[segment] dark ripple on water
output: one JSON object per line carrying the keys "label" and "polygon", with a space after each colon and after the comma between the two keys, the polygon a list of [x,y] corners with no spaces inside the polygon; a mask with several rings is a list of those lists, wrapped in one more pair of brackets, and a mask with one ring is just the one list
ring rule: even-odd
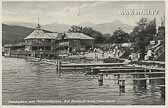
{"label": "dark ripple on water", "polygon": [[[116,81],[114,80],[106,80],[104,81],[104,85],[100,87],[98,85],[97,79],[93,78],[91,75],[90,79],[88,75],[86,79],[86,77],[83,73],[75,71],[64,72],[61,77],[57,74],[55,66],[52,65],[29,62],[23,59],[9,58],[3,58],[2,87],[3,104],[8,104],[7,102],[10,100],[51,100],[64,99],[85,100],[89,99],[90,100],[94,99],[101,100],[114,100],[115,102],[109,104],[129,104],[127,105],[136,104],[164,104],[164,101],[159,98],[159,90],[156,89],[155,92],[151,92],[150,88],[145,91],[141,90],[135,92],[133,88],[132,77],[133,76],[125,76],[127,80],[126,81],[126,93],[121,93],[119,92],[119,88]],[[108,76],[107,78],[109,77],[115,79],[115,77],[113,76]]]}

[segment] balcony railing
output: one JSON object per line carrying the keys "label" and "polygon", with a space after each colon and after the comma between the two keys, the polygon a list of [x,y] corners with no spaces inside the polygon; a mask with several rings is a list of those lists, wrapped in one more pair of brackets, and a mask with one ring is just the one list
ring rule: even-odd
{"label": "balcony railing", "polygon": [[39,42],[29,42],[31,43],[26,43],[26,45],[33,46],[49,46],[53,45],[53,43],[47,42],[37,43]]}

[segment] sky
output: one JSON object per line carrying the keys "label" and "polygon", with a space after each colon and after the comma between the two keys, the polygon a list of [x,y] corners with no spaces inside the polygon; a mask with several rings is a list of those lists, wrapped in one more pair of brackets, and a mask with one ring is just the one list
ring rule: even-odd
{"label": "sky", "polygon": [[[49,24],[57,22],[58,23],[73,25],[74,24],[88,23],[92,23],[96,24],[112,22],[118,20],[122,22],[123,23],[131,25],[135,25],[139,19],[143,17],[148,17],[146,18],[151,19],[156,18],[157,24],[160,24],[160,20],[161,16],[164,16],[164,2],[142,1],[144,2],[125,2],[103,1],[73,1],[69,2],[63,1],[35,1],[37,2],[29,1],[5,1],[7,2],[2,2],[2,21],[5,22],[18,22],[37,23],[38,16],[40,24]],[[134,10],[153,9],[158,10],[158,14],[156,15],[121,15],[121,11],[125,10],[129,10],[130,9]]]}

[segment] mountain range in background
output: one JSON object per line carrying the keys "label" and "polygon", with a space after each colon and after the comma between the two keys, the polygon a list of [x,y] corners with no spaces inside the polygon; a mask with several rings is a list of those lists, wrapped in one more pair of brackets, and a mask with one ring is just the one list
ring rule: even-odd
{"label": "mountain range in background", "polygon": [[[79,24],[79,26],[84,26],[82,27],[88,26],[86,27],[91,27],[96,30],[99,31],[104,34],[108,33],[111,34],[117,29],[120,27],[120,28],[126,32],[130,33],[129,32],[133,29],[133,26],[126,24],[125,24],[118,20],[116,20],[112,22],[103,23],[99,24],[95,24],[90,22],[87,22]],[[48,24],[42,25],[41,26],[43,29],[55,32],[65,32],[69,29],[71,25],[65,24],[63,24],[55,22],[55,23]],[[15,26],[19,26],[31,28],[35,28],[36,26],[37,25],[32,23],[18,22],[6,22],[3,24]]]}
{"label": "mountain range in background", "polygon": [[[31,23],[19,22],[6,22],[2,24],[2,36],[3,44],[10,43],[14,43],[22,40],[27,36],[35,29],[36,25],[36,24]],[[115,20],[115,21],[107,23],[97,24],[92,23],[88,22],[82,23],[78,25],[81,26],[86,27],[84,26],[90,27],[98,31],[99,31],[104,34],[111,34],[117,29],[120,27],[123,31],[130,33],[133,28],[133,26],[126,24],[123,23],[118,20]],[[71,25],[56,23],[58,22],[50,24],[42,25],[41,24],[41,28],[48,31],[57,32],[67,32]]]}
{"label": "mountain range in background", "polygon": [[111,34],[117,29],[120,28],[124,31],[128,33],[130,33],[133,28],[133,26],[126,24],[125,24],[118,20],[114,20],[116,21],[104,23],[98,24],[88,23],[90,22],[86,23],[79,24],[82,26],[87,26],[91,27],[96,30],[99,31],[104,34],[108,33]]}
{"label": "mountain range in background", "polygon": [[18,26],[10,25],[2,24],[2,45],[9,43],[15,43],[20,41],[24,41],[22,40],[27,36],[32,32],[33,32],[34,29],[26,27]]}
{"label": "mountain range in background", "polygon": [[[36,29],[27,27],[20,26],[10,25],[2,24],[2,45],[9,43],[15,43],[23,41],[25,37],[26,37]],[[50,32],[52,31],[44,30],[46,32]]]}

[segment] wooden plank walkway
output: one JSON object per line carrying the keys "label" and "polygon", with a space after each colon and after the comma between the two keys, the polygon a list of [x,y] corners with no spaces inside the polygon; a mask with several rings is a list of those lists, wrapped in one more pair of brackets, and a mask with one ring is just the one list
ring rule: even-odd
{"label": "wooden plank walkway", "polygon": [[133,72],[140,71],[144,72],[146,70],[142,69],[138,68],[139,69],[135,68],[130,68],[132,69],[99,69],[99,72]]}
{"label": "wooden plank walkway", "polygon": [[[138,75],[142,74],[143,75],[148,74],[146,75],[155,74],[165,74],[165,72],[139,72],[125,73],[126,72],[123,73],[119,72],[121,73],[115,72],[117,73],[108,73],[109,76],[110,75],[116,75],[114,74],[119,75]],[[107,73],[102,73],[102,74],[106,75]]]}
{"label": "wooden plank walkway", "polygon": [[155,85],[158,87],[165,87],[165,85]]}
{"label": "wooden plank walkway", "polygon": [[[73,68],[75,69],[86,68],[84,67],[88,68],[92,67],[93,71],[94,69],[98,69],[101,72],[107,72],[111,73],[109,72],[121,71],[125,71],[125,72],[129,71],[131,72],[136,71],[140,71],[144,72],[146,68],[147,71],[152,70],[161,71],[165,71],[165,69],[163,68],[156,68],[147,66],[131,65],[127,63],[92,63],[94,64],[88,63],[84,63],[78,64],[74,63],[70,63],[68,64],[62,64],[60,65],[62,69],[65,68],[73,69]],[[43,59],[40,61],[40,58],[38,58],[30,57],[30,60],[33,60],[37,62],[39,61],[40,62],[45,63],[53,65],[57,65],[56,62],[56,60]],[[155,62],[155,61],[142,61],[145,62]],[[155,63],[159,63],[164,64],[164,63],[156,61],[157,62]]]}
{"label": "wooden plank walkway", "polygon": [[165,79],[165,77],[154,77],[150,78],[135,78],[132,80],[154,80]]}
{"label": "wooden plank walkway", "polygon": [[79,64],[71,63],[69,64],[61,64],[61,67],[88,67],[101,66],[123,66],[127,64],[128,63],[91,63],[93,64],[89,63],[83,63]]}
{"label": "wooden plank walkway", "polygon": [[165,65],[165,62],[159,61],[141,61],[141,63],[145,63],[152,64],[156,64]]}
{"label": "wooden plank walkway", "polygon": [[[95,67],[91,68],[94,70],[95,69],[133,69],[135,67],[127,66],[119,66],[115,67]],[[139,68],[140,68],[140,67],[139,66]]]}
{"label": "wooden plank walkway", "polygon": [[160,68],[156,67],[146,66],[134,65],[126,65],[128,66],[132,67],[130,66],[137,68],[142,68],[152,70],[152,69],[155,70],[165,71],[165,68]]}
{"label": "wooden plank walkway", "polygon": [[141,65],[157,65],[164,66],[165,64],[165,62],[159,61],[133,61],[133,63]]}
{"label": "wooden plank walkway", "polygon": [[[120,67],[116,66],[118,67],[114,66],[116,67],[92,67],[90,68],[89,66],[89,69],[95,70],[96,69],[129,69],[133,67],[127,67],[121,66],[123,67],[119,66]],[[66,70],[70,69],[81,70],[88,68],[87,67],[86,68],[82,67],[63,67],[60,69],[66,69],[64,70],[68,69]]]}
{"label": "wooden plank walkway", "polygon": [[[105,66],[107,67],[112,66],[121,66],[128,65],[128,63],[77,63],[79,64],[75,63],[70,63],[68,64],[61,64],[61,67],[90,67]],[[56,61],[55,60],[42,59],[42,60],[38,62],[41,62],[49,64],[56,65]],[[36,61],[41,59],[40,58],[36,58],[30,57],[30,60],[34,61],[32,60]]]}

